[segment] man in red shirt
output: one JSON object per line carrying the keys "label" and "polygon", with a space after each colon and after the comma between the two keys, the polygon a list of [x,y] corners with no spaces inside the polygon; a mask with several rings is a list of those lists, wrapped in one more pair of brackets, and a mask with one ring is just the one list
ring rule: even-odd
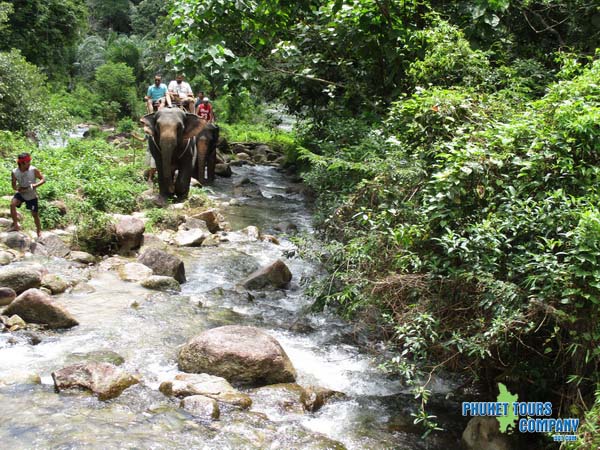
{"label": "man in red shirt", "polygon": [[209,101],[208,97],[204,97],[200,103],[197,108],[196,113],[200,118],[205,120],[210,123],[213,123],[215,120],[214,112],[213,111],[212,106]]}

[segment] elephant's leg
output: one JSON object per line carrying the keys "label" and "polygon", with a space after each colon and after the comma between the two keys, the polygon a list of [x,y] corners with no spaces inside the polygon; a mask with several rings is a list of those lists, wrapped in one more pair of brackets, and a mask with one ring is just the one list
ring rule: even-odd
{"label": "elephant's leg", "polygon": [[207,178],[209,182],[214,182],[215,178],[216,178],[215,173],[216,163],[217,157],[216,152],[216,148],[211,148],[207,157]]}
{"label": "elephant's leg", "polygon": [[207,162],[208,140],[204,137],[197,137],[197,158],[196,171],[195,178],[201,183],[206,181],[205,174],[205,170]]}
{"label": "elephant's leg", "polygon": [[192,161],[191,160],[182,162],[179,167],[176,180],[175,181],[175,194],[179,199],[183,199],[187,197],[189,192],[192,172]]}

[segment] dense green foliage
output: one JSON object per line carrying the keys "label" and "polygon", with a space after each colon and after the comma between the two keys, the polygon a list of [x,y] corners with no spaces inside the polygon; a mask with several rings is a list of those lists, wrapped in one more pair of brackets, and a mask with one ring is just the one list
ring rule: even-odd
{"label": "dense green foliage", "polygon": [[50,91],[45,84],[45,77],[36,66],[27,62],[17,50],[9,52],[0,52],[0,130],[15,130],[24,131],[29,130],[44,131],[55,130],[62,127],[65,121],[61,110],[52,109],[47,101]]}
{"label": "dense green foliage", "polygon": [[3,33],[0,46],[0,50],[7,51],[14,49],[19,49],[25,58],[31,63],[37,65],[52,76],[63,77],[69,73],[69,66],[64,63],[70,59],[72,48],[80,36],[80,31],[86,27],[87,9],[83,0],[12,0],[7,3],[12,6],[12,10],[8,15],[7,25]]}

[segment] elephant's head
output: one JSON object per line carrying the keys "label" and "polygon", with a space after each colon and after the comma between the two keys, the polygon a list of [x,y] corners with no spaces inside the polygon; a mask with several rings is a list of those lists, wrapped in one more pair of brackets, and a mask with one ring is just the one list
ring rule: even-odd
{"label": "elephant's head", "polygon": [[177,108],[164,108],[155,113],[146,115],[141,119],[145,132],[151,136],[150,145],[151,152],[156,161],[159,177],[161,195],[171,195],[175,190],[173,183],[173,172],[179,160],[186,150],[187,140],[198,134],[207,123],[194,114],[187,113]]}

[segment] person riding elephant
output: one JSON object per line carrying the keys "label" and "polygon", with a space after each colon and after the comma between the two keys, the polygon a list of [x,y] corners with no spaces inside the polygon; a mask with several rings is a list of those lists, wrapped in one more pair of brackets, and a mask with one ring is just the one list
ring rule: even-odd
{"label": "person riding elephant", "polygon": [[[179,198],[185,198],[189,191],[191,177],[195,175],[194,161],[196,153],[196,143],[195,136],[202,132],[207,125],[206,121],[202,120],[194,114],[187,113],[177,108],[168,109],[164,108],[154,113],[145,115],[140,120],[148,137],[148,144],[150,152],[155,161],[159,179],[159,188],[161,199],[174,194]],[[174,183],[174,170],[178,170],[177,178]]]}
{"label": "person riding elephant", "polygon": [[204,183],[206,182],[211,183],[215,180],[215,170],[217,157],[216,152],[217,143],[219,138],[219,127],[213,123],[208,123],[196,137],[197,161],[195,165],[194,176],[199,182]]}

